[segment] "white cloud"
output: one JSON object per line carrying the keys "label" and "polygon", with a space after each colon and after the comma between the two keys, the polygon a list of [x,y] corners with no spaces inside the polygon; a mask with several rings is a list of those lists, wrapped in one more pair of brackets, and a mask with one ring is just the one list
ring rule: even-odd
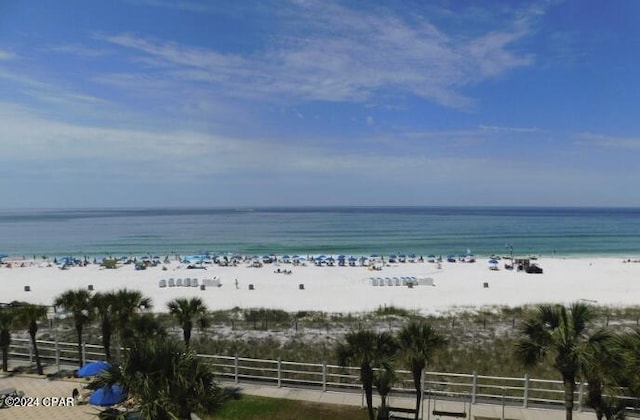
{"label": "white cloud", "polygon": [[286,10],[282,25],[262,50],[248,54],[225,54],[209,49],[199,48],[174,42],[153,40],[128,34],[97,36],[100,40],[137,52],[131,60],[144,63],[146,71],[161,72],[167,80],[206,83],[209,89],[227,95],[271,101],[307,101],[311,100],[367,102],[393,91],[400,95],[416,95],[449,107],[462,108],[470,106],[474,102],[459,91],[461,87],[472,85],[503,74],[515,68],[533,64],[533,56],[510,51],[509,46],[530,33],[524,18],[500,28],[475,37],[461,37],[448,34],[426,19],[377,11],[354,10],[329,2],[301,2]]}

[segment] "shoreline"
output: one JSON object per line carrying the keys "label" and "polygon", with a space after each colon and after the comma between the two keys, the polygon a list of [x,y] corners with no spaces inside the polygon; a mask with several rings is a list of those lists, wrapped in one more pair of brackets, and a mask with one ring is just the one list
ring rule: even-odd
{"label": "shoreline", "polygon": [[[62,269],[45,261],[19,260],[26,263],[26,267],[0,268],[0,283],[3,304],[16,300],[50,306],[56,296],[69,289],[84,288],[102,292],[124,288],[136,289],[152,299],[155,313],[166,311],[166,302],[179,297],[201,297],[211,311],[229,309],[234,307],[280,309],[290,311],[310,310],[339,313],[358,313],[392,306],[416,311],[423,314],[439,314],[462,309],[503,306],[510,307],[541,303],[570,303],[581,300],[603,306],[636,306],[640,288],[640,264],[626,262],[628,258],[597,257],[583,258],[559,257],[542,257],[536,261],[544,270],[544,274],[532,274],[504,269],[502,260],[497,270],[489,270],[488,259],[478,257],[475,263],[443,263],[440,269],[436,263],[425,262],[385,263],[380,270],[371,270],[365,267],[298,265],[287,263],[265,264],[258,269],[246,263],[225,267],[214,265],[201,269],[188,269],[186,264],[172,260],[144,270],[136,270],[132,264],[108,270],[90,262],[87,266]],[[432,280],[434,286],[418,285],[411,288],[402,285],[402,277]],[[169,287],[171,279],[198,279],[198,287]],[[391,279],[394,285],[372,286],[371,278]],[[165,280],[167,287],[160,287],[160,280]],[[204,291],[199,287],[207,283]]]}

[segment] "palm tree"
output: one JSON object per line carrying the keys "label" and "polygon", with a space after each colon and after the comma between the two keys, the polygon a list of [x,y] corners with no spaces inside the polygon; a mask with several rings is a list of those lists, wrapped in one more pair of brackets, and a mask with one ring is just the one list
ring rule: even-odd
{"label": "palm tree", "polygon": [[8,370],[8,351],[11,344],[11,332],[13,328],[14,322],[14,313],[10,309],[2,307],[4,308],[0,308],[0,348],[2,352],[2,371],[7,372]]}
{"label": "palm tree", "polygon": [[153,308],[151,298],[144,296],[139,290],[130,290],[125,288],[115,292],[115,299],[116,303],[114,308],[116,319],[116,324],[119,340],[119,346],[121,346],[123,341],[123,336],[130,336],[131,323],[138,315],[140,311]]}
{"label": "palm tree", "polygon": [[117,322],[119,331],[122,332],[127,328],[128,324],[140,311],[150,309],[153,307],[151,298],[143,296],[141,292],[137,290],[130,290],[125,288],[117,291],[115,294],[117,303],[117,309],[116,307],[118,321]]}
{"label": "palm tree", "polygon": [[110,369],[101,375],[102,384],[119,383],[127,392],[129,396],[135,398],[143,418],[149,418],[161,420],[170,419],[190,419],[192,410],[202,416],[213,412],[226,400],[226,394],[215,381],[215,374],[211,366],[201,361],[194,352],[176,340],[156,339],[134,342],[126,352],[122,365]]}
{"label": "palm tree", "polygon": [[345,334],[345,341],[338,344],[336,351],[339,364],[343,366],[354,363],[360,365],[360,379],[364,391],[367,404],[368,413],[370,420],[374,420],[373,401],[374,367],[389,359],[396,351],[396,344],[392,335],[387,332],[377,333],[371,330],[362,329],[357,331],[352,332]]}
{"label": "palm tree", "polygon": [[392,364],[388,361],[382,363],[374,373],[373,385],[374,385],[381,399],[381,404],[377,418],[379,420],[385,420],[389,419],[389,410],[387,404],[388,395],[391,391],[393,386],[397,379],[397,376]]}
{"label": "palm tree", "polygon": [[416,396],[415,413],[415,420],[419,418],[420,407],[422,402],[422,375],[427,364],[432,360],[434,353],[445,345],[446,341],[445,337],[440,334],[428,323],[416,321],[411,321],[398,332],[398,340],[401,354],[411,369]]}
{"label": "palm tree", "polygon": [[603,336],[602,340],[592,340],[589,350],[589,364],[583,367],[583,374],[588,386],[586,404],[594,409],[597,419],[617,419],[624,418],[627,401],[621,397],[626,384],[626,378],[624,369],[627,365],[625,358],[625,336],[599,331],[598,335]]}
{"label": "palm tree", "polygon": [[111,292],[106,293],[98,292],[91,299],[91,305],[95,310],[100,323],[102,339],[102,343],[105,353],[105,357],[108,362],[112,362],[111,347],[111,340],[114,330],[117,318],[115,309],[117,304],[115,293]]}
{"label": "palm tree", "polygon": [[36,366],[38,375],[43,375],[43,369],[37,345],[36,337],[38,329],[38,322],[46,318],[48,312],[47,307],[41,305],[25,304],[24,305],[16,306],[16,318],[19,323],[25,325],[28,331],[36,362]]}
{"label": "palm tree", "polygon": [[527,366],[532,366],[552,357],[554,367],[562,376],[565,395],[566,420],[571,420],[574,404],[574,396],[577,379],[584,375],[586,369],[593,364],[593,349],[598,345],[603,345],[609,338],[609,334],[600,331],[588,336],[588,323],[594,319],[595,314],[591,307],[581,303],[574,303],[569,308],[559,305],[539,305],[535,313],[524,324],[522,328],[522,336],[516,344],[516,356]]}
{"label": "palm tree", "polygon": [[76,330],[78,342],[78,352],[79,366],[82,367],[83,363],[83,354],[82,350],[83,338],[83,333],[84,327],[92,320],[91,301],[91,295],[86,289],[79,289],[75,290],[69,290],[58,296],[54,301],[54,305],[61,307],[67,311],[70,312],[73,318]]}
{"label": "palm tree", "polygon": [[147,313],[135,317],[130,322],[127,328],[123,333],[123,341],[126,343],[149,340],[158,337],[166,337],[166,332],[161,322],[153,314]]}
{"label": "palm tree", "polygon": [[193,298],[189,299],[183,298],[177,298],[168,303],[168,307],[169,311],[178,321],[180,323],[183,330],[183,336],[185,344],[188,348],[191,338],[191,332],[193,328],[194,318],[206,316],[207,308],[201,298]]}

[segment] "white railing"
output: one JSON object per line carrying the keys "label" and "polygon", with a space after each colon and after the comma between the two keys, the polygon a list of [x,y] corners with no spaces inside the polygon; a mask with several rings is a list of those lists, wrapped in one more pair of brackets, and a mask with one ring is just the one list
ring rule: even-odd
{"label": "white railing", "polygon": [[[528,374],[523,377],[504,377],[479,375],[475,372],[471,374],[436,372],[426,372],[422,385],[426,395],[439,399],[460,400],[468,401],[472,404],[478,403],[517,406],[525,408],[535,407],[562,408],[564,403],[564,389],[561,381],[529,378]],[[361,386],[359,382],[359,368],[333,365],[325,363],[306,363],[267,359],[258,359],[230,356],[200,354],[199,357],[215,368],[219,379],[235,383],[257,383],[279,387],[283,386],[343,392],[361,392]],[[41,360],[46,363],[55,363],[59,371],[61,364],[79,366],[77,343],[38,340],[38,348]],[[27,360],[32,366],[35,362],[30,340],[14,338],[12,342],[10,357]],[[395,396],[410,395],[415,391],[411,372],[406,370],[397,370],[398,380],[392,392]],[[82,347],[82,358],[84,362],[104,359],[103,346],[84,343]],[[577,409],[582,410],[582,403],[587,391],[586,383],[579,383],[574,398]],[[638,400],[629,398],[629,409],[633,412],[633,407],[637,406]]]}

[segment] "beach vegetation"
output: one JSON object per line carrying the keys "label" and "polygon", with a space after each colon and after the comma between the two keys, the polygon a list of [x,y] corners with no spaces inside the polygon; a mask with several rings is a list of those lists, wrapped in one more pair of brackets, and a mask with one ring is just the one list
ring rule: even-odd
{"label": "beach vegetation", "polygon": [[111,292],[102,293],[101,291],[91,297],[91,305],[94,309],[100,326],[101,338],[102,345],[105,353],[105,357],[108,362],[112,362],[113,360],[111,353],[111,340],[117,321],[115,308],[117,304],[115,293]]}
{"label": "beach vegetation", "polygon": [[91,305],[91,293],[84,289],[78,289],[76,290],[69,290],[63,293],[54,299],[54,306],[62,308],[71,314],[76,332],[78,345],[78,353],[79,367],[83,366],[83,336],[84,328],[93,320],[93,309]]}
{"label": "beach vegetation", "polygon": [[438,332],[428,323],[413,320],[406,324],[397,334],[400,350],[404,363],[408,366],[412,373],[412,377],[416,394],[415,420],[418,420],[422,398],[422,376],[427,364],[431,362],[435,353],[441,349],[446,345],[446,338]]}
{"label": "beach vegetation", "polygon": [[628,383],[625,370],[624,343],[626,335],[616,335],[610,334],[608,339],[596,342],[590,348],[590,361],[584,368],[583,376],[588,385],[585,404],[595,410],[596,418],[600,420],[604,417],[608,420],[613,419],[621,419],[625,417],[627,401],[621,397],[624,389],[622,386]]}
{"label": "beach vegetation", "polygon": [[168,307],[170,314],[174,316],[178,321],[183,331],[183,337],[185,345],[188,347],[190,343],[192,331],[195,322],[200,318],[207,316],[207,308],[202,299],[193,297],[189,299],[185,298],[178,298],[173,300],[168,303]]}
{"label": "beach vegetation", "polygon": [[164,325],[155,314],[147,313],[137,315],[131,320],[128,325],[123,331],[122,340],[125,345],[129,345],[133,342],[142,341],[158,338],[167,337],[167,332]]}
{"label": "beach vegetation", "polygon": [[26,328],[28,332],[36,364],[36,370],[38,375],[44,375],[43,368],[38,348],[37,341],[38,323],[47,318],[47,307],[40,305],[25,303],[14,307],[16,321],[22,326]]}
{"label": "beach vegetation", "polygon": [[256,309],[248,309],[243,312],[244,320],[252,324],[254,329],[258,329],[258,323],[260,323],[260,329],[268,330],[270,327],[275,328],[284,324],[287,328],[291,321],[291,314],[283,310],[259,308]]}
{"label": "beach vegetation", "polygon": [[413,312],[406,309],[394,306],[388,306],[384,305],[386,306],[381,306],[376,309],[374,313],[375,316],[393,316],[406,318],[414,315]]}
{"label": "beach vegetation", "polygon": [[585,372],[596,363],[594,359],[595,349],[605,346],[610,339],[610,333],[600,330],[590,334],[588,330],[589,324],[595,319],[595,313],[591,307],[582,303],[574,303],[568,308],[561,305],[539,305],[535,315],[525,321],[521,328],[522,336],[516,344],[516,354],[526,367],[545,362],[550,363],[561,374],[565,396],[565,411],[567,420],[571,420],[573,415],[574,401],[574,395],[576,388],[576,380],[584,377]]}
{"label": "beach vegetation", "polygon": [[115,304],[113,308],[115,317],[117,332],[121,347],[123,343],[123,337],[131,337],[137,335],[129,330],[132,327],[142,311],[150,310],[153,307],[151,298],[145,296],[139,291],[125,288],[117,290],[114,294]]}
{"label": "beach vegetation", "polygon": [[14,313],[12,311],[9,307],[0,307],[0,349],[2,353],[2,371],[7,373],[8,369],[8,356],[9,348],[11,344],[11,336],[15,321]]}
{"label": "beach vegetation", "polygon": [[199,415],[213,414],[229,398],[229,394],[216,383],[214,369],[198,358],[195,352],[176,340],[156,338],[154,339],[134,342],[125,352],[122,363],[109,369],[101,375],[100,385],[119,384],[135,402],[133,407],[145,418],[161,420],[178,419],[190,419],[192,411]]}
{"label": "beach vegetation", "polygon": [[362,385],[365,396],[369,418],[371,420],[375,420],[375,414],[373,406],[373,386],[376,379],[374,369],[390,363],[389,361],[397,351],[397,343],[394,336],[388,332],[375,333],[375,331],[362,329],[363,330],[353,331],[346,334],[343,341],[339,342],[336,347],[336,351],[338,362],[341,366],[354,365],[359,366],[359,378]]}

